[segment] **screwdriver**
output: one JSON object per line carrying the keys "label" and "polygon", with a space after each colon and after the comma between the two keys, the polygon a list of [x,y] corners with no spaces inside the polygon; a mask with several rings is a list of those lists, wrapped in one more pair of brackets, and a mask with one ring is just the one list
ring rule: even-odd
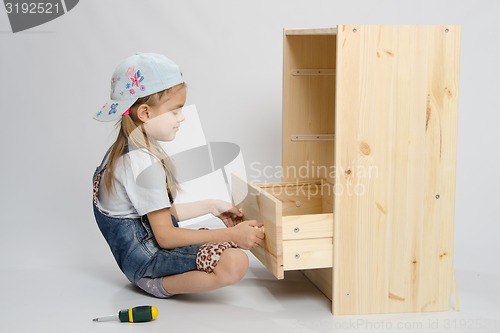
{"label": "screwdriver", "polygon": [[106,316],[94,318],[93,321],[96,322],[115,320],[117,319],[121,322],[132,322],[130,323],[139,322],[147,322],[155,319],[158,315],[158,309],[154,306],[139,306],[128,309],[121,310],[117,315]]}

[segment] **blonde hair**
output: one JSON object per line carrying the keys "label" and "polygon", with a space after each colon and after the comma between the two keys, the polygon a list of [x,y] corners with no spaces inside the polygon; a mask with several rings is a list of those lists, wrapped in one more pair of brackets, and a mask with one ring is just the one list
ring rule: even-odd
{"label": "blonde hair", "polygon": [[117,124],[119,131],[116,139],[112,147],[106,164],[104,184],[108,194],[114,190],[114,176],[116,164],[119,158],[128,151],[126,147],[130,144],[139,149],[143,148],[150,154],[155,157],[161,162],[166,174],[167,190],[171,199],[176,196],[179,189],[179,183],[175,176],[175,168],[170,158],[156,140],[147,134],[143,123],[138,123],[139,121],[135,120],[135,112],[140,105],[145,104],[151,106],[155,106],[159,104],[163,96],[171,94],[180,88],[185,87],[184,83],[175,86],[159,92],[140,98],[131,106],[129,114],[121,117],[121,119]]}

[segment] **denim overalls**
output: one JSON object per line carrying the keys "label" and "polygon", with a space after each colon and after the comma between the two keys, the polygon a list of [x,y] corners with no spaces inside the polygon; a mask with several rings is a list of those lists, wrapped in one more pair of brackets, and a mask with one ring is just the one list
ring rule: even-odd
{"label": "denim overalls", "polygon": [[[178,274],[197,269],[196,258],[200,245],[194,245],[167,250],[160,248],[155,239],[146,215],[139,218],[123,218],[110,216],[97,207],[97,199],[100,180],[106,166],[108,151],[93,176],[93,205],[94,215],[99,228],[107,242],[118,265],[129,281],[135,284],[142,277],[155,278]],[[176,219],[172,215],[173,226],[178,227]]]}

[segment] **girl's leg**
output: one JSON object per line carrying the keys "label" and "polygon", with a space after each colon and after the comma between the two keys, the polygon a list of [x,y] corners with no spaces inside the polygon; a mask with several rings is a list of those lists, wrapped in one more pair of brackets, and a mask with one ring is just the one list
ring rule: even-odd
{"label": "girl's leg", "polygon": [[212,290],[233,284],[241,280],[247,272],[248,266],[248,257],[243,251],[233,248],[228,248],[222,252],[218,263],[211,274],[201,271],[190,271],[185,273],[164,277],[162,281],[164,289],[169,293],[174,294],[183,294],[188,293],[203,292]]}

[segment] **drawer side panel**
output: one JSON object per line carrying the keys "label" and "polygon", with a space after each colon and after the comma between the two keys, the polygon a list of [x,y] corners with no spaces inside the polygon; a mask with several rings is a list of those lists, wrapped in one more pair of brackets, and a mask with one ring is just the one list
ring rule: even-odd
{"label": "drawer side panel", "polygon": [[256,220],[264,224],[265,236],[264,245],[251,251],[266,267],[277,279],[284,279],[283,262],[282,227],[281,215],[282,207],[281,202],[269,194],[238,176],[232,174],[232,191],[233,201],[236,206],[241,209],[246,220]]}

